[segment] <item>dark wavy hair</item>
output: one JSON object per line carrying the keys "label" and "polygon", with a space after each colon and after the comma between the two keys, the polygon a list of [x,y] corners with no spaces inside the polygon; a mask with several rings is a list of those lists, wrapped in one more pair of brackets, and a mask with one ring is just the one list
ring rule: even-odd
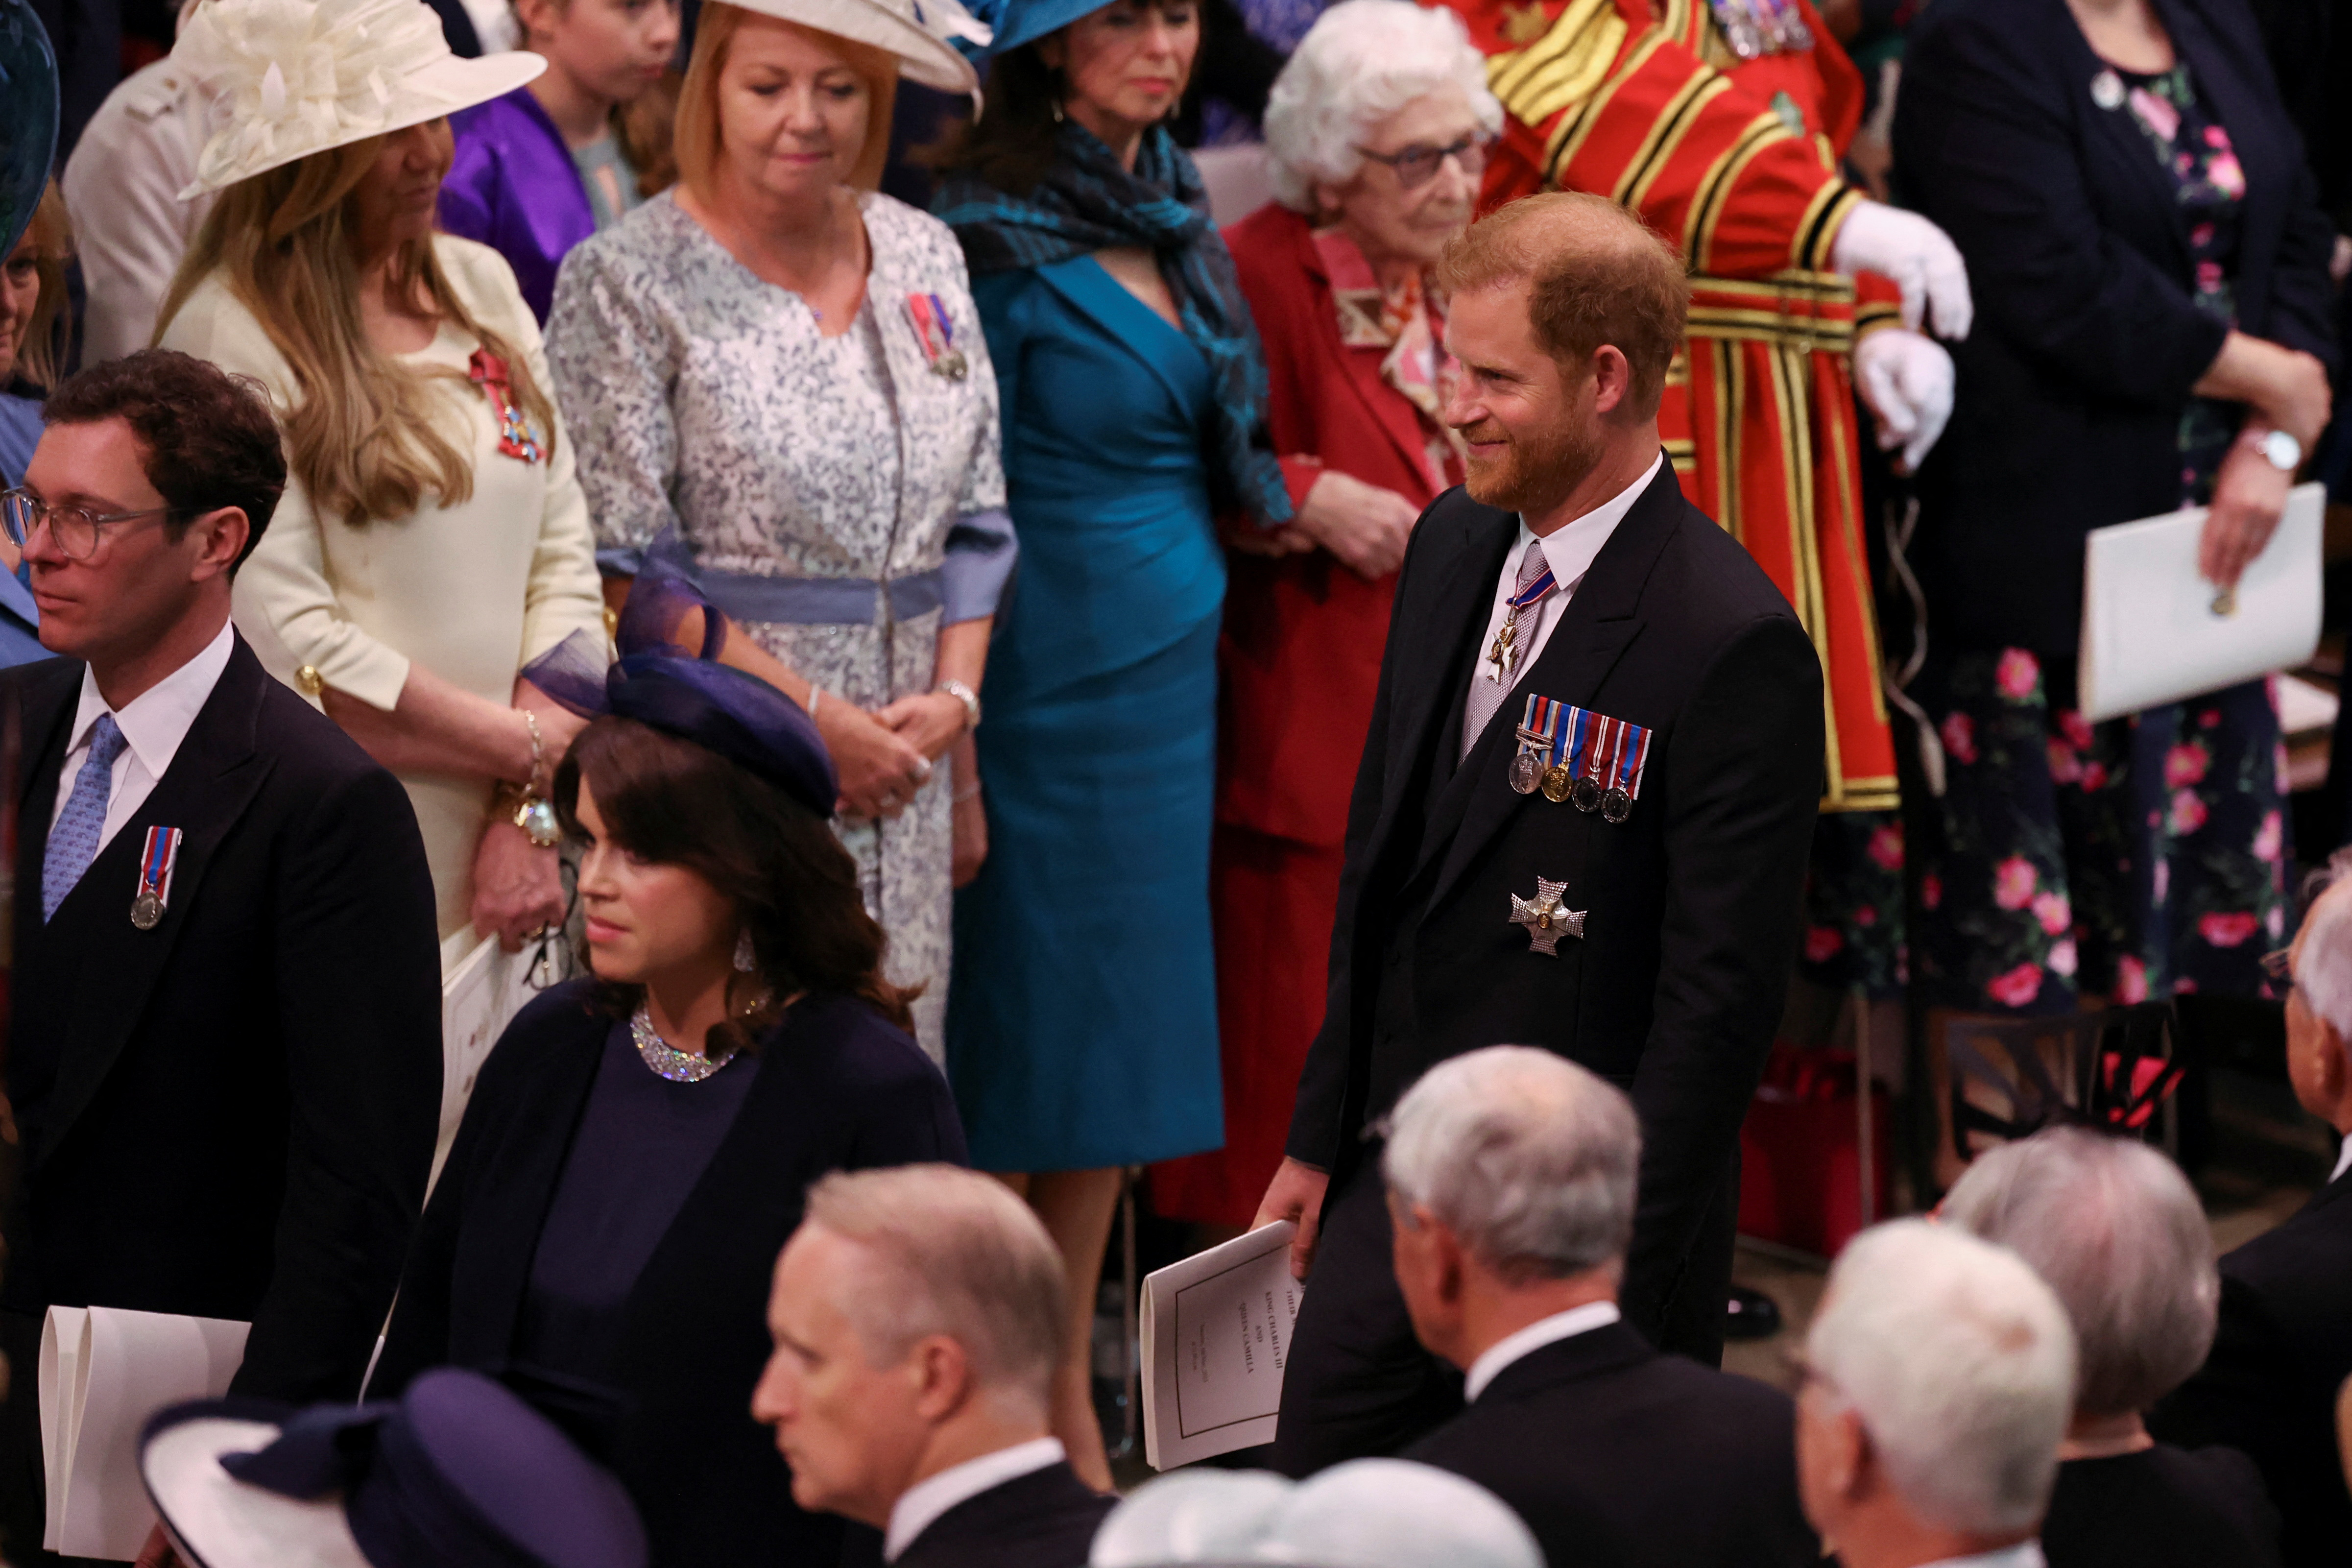
{"label": "dark wavy hair", "polygon": [[[899,1028],[911,1030],[910,1003],[921,989],[893,986],[880,973],[886,935],[864,906],[855,861],[824,818],[772,784],[703,747],[633,721],[608,716],[593,721],[574,741],[553,777],[552,802],[567,833],[581,833],[576,804],[583,779],[593,795],[610,841],[641,859],[692,870],[730,901],[752,942],[758,979],[768,999],[747,1014],[731,1016],[712,1030],[705,1045],[714,1054],[751,1047],[781,1019],[782,999],[803,992],[849,995],[863,1000]],[[642,985],[599,982],[596,1002],[617,1016],[627,1016],[644,997]]]}

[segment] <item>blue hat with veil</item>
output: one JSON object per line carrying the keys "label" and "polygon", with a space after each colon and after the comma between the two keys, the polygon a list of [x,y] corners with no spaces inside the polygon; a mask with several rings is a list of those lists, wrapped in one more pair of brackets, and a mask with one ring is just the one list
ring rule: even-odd
{"label": "blue hat with veil", "polygon": [[966,0],[967,7],[975,17],[993,31],[993,37],[982,47],[958,37],[957,46],[977,60],[1000,55],[1046,36],[1090,14],[1106,8],[1112,0]]}
{"label": "blue hat with veil", "polygon": [[602,640],[579,631],[525,668],[522,674],[560,704],[583,716],[625,718],[708,749],[769,782],[821,816],[831,817],[839,795],[838,773],[809,713],[775,687],[745,671],[719,662],[732,625],[684,577],[650,566],[633,584],[614,637],[620,658],[606,665]]}
{"label": "blue hat with veil", "polygon": [[58,133],[59,86],[55,55],[43,26],[26,0],[0,0],[0,259],[13,250],[30,223],[46,186],[55,156]]}

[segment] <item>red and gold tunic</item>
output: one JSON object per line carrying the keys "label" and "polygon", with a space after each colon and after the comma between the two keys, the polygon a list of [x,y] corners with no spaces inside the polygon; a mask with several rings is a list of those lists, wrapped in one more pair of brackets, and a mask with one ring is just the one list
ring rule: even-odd
{"label": "red and gold tunic", "polygon": [[1685,495],[1741,541],[1790,597],[1823,661],[1828,744],[1824,810],[1885,808],[1895,804],[1895,781],[1864,537],[1851,353],[1857,331],[1896,320],[1899,297],[1890,281],[1867,275],[1857,284],[1828,269],[1831,240],[1861,195],[1836,174],[1836,158],[1860,121],[1861,78],[1807,0],[1793,1],[1816,39],[1814,47],[1738,60],[1702,0],[1453,0],[1488,60],[1489,81],[1508,116],[1481,194],[1486,208],[1549,187],[1600,193],[1630,207],[1682,248],[1693,273],[1687,346],[1670,372],[1659,425]]}

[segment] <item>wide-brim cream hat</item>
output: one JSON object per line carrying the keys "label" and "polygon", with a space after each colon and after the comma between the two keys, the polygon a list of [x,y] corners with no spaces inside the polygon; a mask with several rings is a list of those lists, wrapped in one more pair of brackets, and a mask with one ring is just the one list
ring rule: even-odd
{"label": "wide-brim cream hat", "polygon": [[221,1465],[222,1457],[262,1450],[281,1435],[278,1422],[205,1415],[177,1424],[151,1436],[141,1456],[142,1480],[178,1547],[196,1568],[219,1568],[240,1563],[267,1563],[274,1568],[370,1568],[338,1500],[299,1500],[237,1482]]}
{"label": "wide-brim cream hat", "polygon": [[518,50],[467,60],[451,53],[436,14],[421,0],[209,0],[181,31],[171,57],[211,98],[211,133],[198,154],[195,180],[179,194],[185,201],[320,152],[425,122],[502,96],[539,76],[548,63],[536,54]]}
{"label": "wide-brim cream hat", "polygon": [[992,36],[990,28],[956,0],[726,0],[746,10],[872,46],[898,57],[904,78],[950,93],[971,93],[980,85],[975,68],[950,40],[958,37],[983,46]]}

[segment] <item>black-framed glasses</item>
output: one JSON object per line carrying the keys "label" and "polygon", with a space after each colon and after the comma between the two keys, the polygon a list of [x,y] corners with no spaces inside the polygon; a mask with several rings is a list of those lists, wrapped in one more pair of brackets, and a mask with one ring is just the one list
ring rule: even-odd
{"label": "black-framed glasses", "polygon": [[99,513],[83,507],[56,507],[19,488],[0,492],[0,523],[10,542],[21,551],[26,547],[33,533],[47,525],[59,551],[70,560],[86,561],[96,552],[104,527],[145,519],[178,515],[192,509],[166,507],[112,513]]}
{"label": "black-framed glasses", "polygon": [[1418,142],[1394,153],[1384,153],[1360,147],[1353,149],[1362,156],[1388,166],[1395,173],[1401,188],[1411,191],[1433,179],[1448,158],[1454,160],[1465,176],[1475,179],[1482,174],[1494,137],[1480,131],[1443,147]]}

